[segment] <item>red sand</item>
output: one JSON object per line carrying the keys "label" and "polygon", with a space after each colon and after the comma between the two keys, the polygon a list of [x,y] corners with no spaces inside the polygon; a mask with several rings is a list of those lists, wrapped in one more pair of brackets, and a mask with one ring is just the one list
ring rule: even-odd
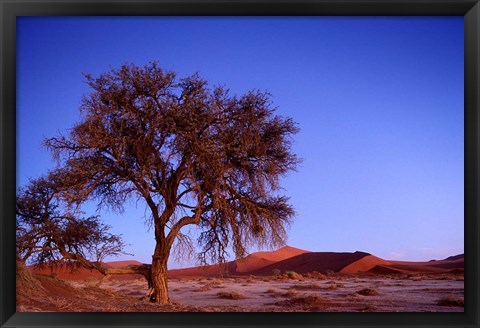
{"label": "red sand", "polygon": [[310,252],[289,246],[285,246],[275,251],[265,252],[257,252],[250,255],[243,259],[235,260],[236,266],[236,273],[244,273],[254,271],[264,267],[271,264],[299,255]]}
{"label": "red sand", "polygon": [[169,277],[203,276],[216,276],[224,274],[236,275],[237,274],[248,274],[254,271],[277,262],[283,260],[296,256],[300,254],[308,253],[310,252],[289,246],[285,246],[275,251],[255,252],[242,259],[237,260],[225,263],[223,266],[217,265],[212,265],[200,267],[194,267],[182,269],[169,270]]}
{"label": "red sand", "polygon": [[298,273],[303,273],[316,271],[321,272],[331,271],[338,272],[343,268],[352,263],[370,254],[361,252],[349,253],[320,252],[313,252],[309,253],[306,253],[281,261],[265,267],[253,273],[253,274],[264,275],[272,275],[272,270],[277,269],[283,272],[288,271],[294,271]]}
{"label": "red sand", "polygon": [[[47,267],[42,268],[28,267],[33,273],[38,274],[49,275],[54,274],[58,278],[65,280],[84,280],[87,278],[91,277],[100,279],[104,276],[99,272],[95,270],[90,270],[83,268],[70,268],[61,266],[54,268]],[[129,260],[125,261],[116,261],[104,263],[104,266],[110,268],[121,267],[136,264],[141,264],[140,262],[133,260]],[[142,277],[141,275],[112,275],[112,279],[123,280],[127,280]]]}
{"label": "red sand", "polygon": [[377,266],[387,266],[391,264],[391,262],[382,259],[372,255],[368,255],[346,266],[338,272],[345,273],[353,273],[364,272],[368,271]]}
{"label": "red sand", "polygon": [[[416,273],[431,273],[464,272],[464,255],[456,255],[443,260],[423,262],[395,261],[390,261],[362,252],[347,253],[325,252],[311,252],[288,246],[286,246],[275,251],[253,253],[243,259],[228,262],[223,265],[214,265],[199,267],[192,267],[183,269],[169,270],[169,277],[179,278],[184,277],[210,277],[228,275],[271,275],[275,268],[282,272],[291,271],[302,273],[317,271],[324,272],[330,271],[351,274],[366,272],[373,274]],[[98,272],[81,268],[73,270],[62,267],[52,270],[48,268],[30,268],[34,273],[47,275],[55,273],[58,278],[66,280],[83,280],[89,277],[100,278],[104,277]],[[129,260],[127,261],[117,261],[105,263],[105,267],[120,267],[141,263],[137,261]],[[139,275],[112,275],[111,279],[128,280],[143,277]]]}

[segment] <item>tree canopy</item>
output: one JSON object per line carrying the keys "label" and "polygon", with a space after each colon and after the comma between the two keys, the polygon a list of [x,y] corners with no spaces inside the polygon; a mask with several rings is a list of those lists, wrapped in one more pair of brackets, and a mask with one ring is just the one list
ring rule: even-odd
{"label": "tree canopy", "polygon": [[16,205],[16,236],[17,258],[24,262],[39,265],[45,264],[54,265],[60,262],[75,266],[80,265],[84,267],[103,271],[100,262],[107,256],[113,256],[123,254],[124,242],[120,236],[109,233],[110,227],[102,223],[98,216],[82,217],[78,210],[68,208],[62,200],[58,187],[58,172],[51,172],[46,176],[33,180],[25,187],[18,190]]}
{"label": "tree canopy", "polygon": [[[85,75],[92,92],[84,96],[81,103],[82,120],[70,130],[69,136],[58,136],[45,141],[67,173],[63,178],[66,197],[71,204],[91,198],[99,200],[99,206],[107,206],[121,211],[126,200],[132,198],[143,200],[148,208],[155,231],[156,246],[152,258],[153,292],[152,299],[158,302],[168,302],[168,296],[163,296],[166,292],[166,265],[173,243],[181,234],[181,228],[190,225],[196,225],[201,231],[198,242],[201,247],[200,260],[224,261],[228,247],[232,248],[237,257],[245,256],[250,246],[276,246],[285,243],[286,228],[295,214],[285,195],[281,195],[280,177],[297,167],[299,160],[291,151],[292,135],[299,131],[292,119],[275,115],[270,93],[253,90],[239,96],[232,96],[225,87],[219,86],[210,89],[206,81],[197,74],[179,79],[174,72],[165,70],[153,62],[143,67],[126,65],[95,77]],[[158,276],[164,276],[164,281],[154,281]]]}

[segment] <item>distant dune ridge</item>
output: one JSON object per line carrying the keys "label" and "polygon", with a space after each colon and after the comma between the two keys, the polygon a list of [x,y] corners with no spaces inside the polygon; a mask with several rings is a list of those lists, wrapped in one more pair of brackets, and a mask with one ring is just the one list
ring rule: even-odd
{"label": "distant dune ridge", "polygon": [[384,260],[378,257],[371,255],[367,255],[360,259],[349,264],[342,268],[339,272],[346,273],[352,273],[365,272],[373,269],[378,266],[390,266],[392,263],[389,261]]}
{"label": "distant dune ridge", "polygon": [[369,255],[368,253],[360,252],[351,253],[321,252],[309,252],[292,257],[275,263],[256,271],[254,274],[265,275],[270,275],[275,268],[283,272],[288,271],[294,271],[298,273],[304,273],[316,271],[321,272],[331,271],[336,272],[340,272],[342,268]]}
{"label": "distant dune ridge", "polygon": [[[221,264],[180,269],[169,270],[169,277],[176,278],[197,276],[202,277],[209,277],[229,275],[235,276],[248,275],[272,275],[274,270],[280,270],[280,272],[293,271],[301,274],[315,271],[324,273],[329,272],[334,272],[342,274],[355,274],[359,273],[372,274],[429,273],[464,272],[464,255],[460,254],[441,260],[433,260],[426,262],[399,261],[385,260],[365,252],[313,252],[289,246],[286,246],[274,251],[265,251],[252,253],[244,258]],[[58,278],[69,280],[82,280],[88,277],[103,277],[100,273],[94,270],[79,269],[74,271],[66,268],[58,268],[53,271]],[[140,263],[139,261],[117,261],[105,263],[107,267],[115,268]],[[122,280],[137,278],[142,276],[128,274],[130,275],[113,275],[112,278]],[[29,268],[36,273],[51,274],[50,268],[39,269]]]}
{"label": "distant dune ridge", "polygon": [[[77,268],[73,269],[66,267],[60,266],[53,269],[47,267],[41,268],[37,268],[29,267],[34,273],[39,274],[55,274],[56,277],[65,280],[83,280],[89,277],[100,278],[104,276],[96,270],[91,270],[83,268]],[[127,260],[125,261],[117,261],[107,262],[103,265],[108,268],[113,268],[122,267],[130,265],[137,265],[142,263],[135,260]],[[127,280],[142,277],[141,275],[131,274],[124,275],[112,275],[112,279],[123,280]]]}
{"label": "distant dune ridge", "polygon": [[289,246],[285,246],[275,251],[265,251],[253,253],[242,259],[228,262],[222,265],[212,265],[204,267],[196,267],[181,269],[169,270],[169,277],[194,276],[215,276],[221,274],[249,274],[260,269],[283,260],[297,256],[306,253],[310,253],[309,251],[303,250]]}

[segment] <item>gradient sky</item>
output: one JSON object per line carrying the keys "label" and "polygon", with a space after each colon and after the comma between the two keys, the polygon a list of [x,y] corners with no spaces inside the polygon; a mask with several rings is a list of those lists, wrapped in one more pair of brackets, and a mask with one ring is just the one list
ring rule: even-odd
{"label": "gradient sky", "polygon": [[[17,186],[21,186],[55,166],[50,153],[41,146],[42,139],[67,132],[80,118],[78,109],[82,95],[89,91],[81,72],[97,75],[126,63],[141,65],[157,60],[162,67],[176,71],[182,77],[198,72],[213,85],[224,84],[236,95],[254,88],[271,91],[278,115],[293,117],[302,131],[294,137],[293,151],[304,160],[298,171],[289,174],[281,181],[298,214],[289,230],[287,244],[312,251],[365,251],[386,259],[417,260],[441,259],[464,251],[464,188],[463,17],[185,17],[17,17]],[[145,223],[145,208],[132,202],[121,216],[107,211],[100,213],[103,219],[131,245],[125,250],[135,256],[110,259],[134,259],[149,263],[154,246],[154,235]],[[190,261],[172,262],[170,268],[191,265]]]}

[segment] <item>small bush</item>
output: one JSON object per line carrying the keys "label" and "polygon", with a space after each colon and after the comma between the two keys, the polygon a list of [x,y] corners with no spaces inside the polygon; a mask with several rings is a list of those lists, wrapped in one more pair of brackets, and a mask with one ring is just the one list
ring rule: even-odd
{"label": "small bush", "polygon": [[298,306],[310,308],[313,306],[318,306],[325,303],[327,301],[315,295],[303,295],[303,296],[291,298],[292,299],[281,301],[276,302],[273,304],[280,306]]}
{"label": "small bush", "polygon": [[298,293],[294,291],[294,290],[290,290],[282,295],[285,297],[290,297],[288,298],[295,297],[297,294]]}
{"label": "small bush", "polygon": [[346,286],[342,283],[338,283],[331,281],[333,282],[330,282],[327,288],[329,290],[337,290],[338,288],[342,288]]}
{"label": "small bush", "polygon": [[325,280],[326,278],[326,276],[320,272],[316,271],[312,271],[304,274],[306,278],[311,278],[319,280]]}
{"label": "small bush", "polygon": [[288,271],[286,272],[285,273],[286,277],[290,279],[295,279],[302,280],[303,278],[303,276],[301,274],[297,273],[294,271]]}
{"label": "small bush", "polygon": [[448,296],[446,297],[442,297],[442,298],[438,300],[437,304],[443,306],[457,306],[464,307],[464,299],[456,298],[452,296]]}
{"label": "small bush", "polygon": [[380,294],[373,288],[371,287],[368,288],[364,288],[356,293],[364,296],[375,296]]}
{"label": "small bush", "polygon": [[60,311],[65,310],[69,308],[73,305],[73,301],[68,301],[67,299],[56,297],[55,298],[51,297],[50,296],[49,300],[55,307],[58,310],[56,311]]}
{"label": "small bush", "polygon": [[101,284],[102,280],[95,277],[86,277],[83,282],[85,286],[90,287],[97,287]]}
{"label": "small bush", "polygon": [[333,284],[329,284],[327,288],[329,290],[336,290],[338,289],[338,285],[334,283]]}
{"label": "small bush", "polygon": [[271,288],[267,289],[265,293],[274,294],[278,293],[277,292],[275,289]]}
{"label": "small bush", "polygon": [[316,303],[321,299],[317,296],[315,295],[307,295],[301,297],[295,298],[291,301],[293,301],[293,304],[306,305],[311,305]]}
{"label": "small bush", "polygon": [[360,311],[365,312],[375,312],[377,310],[375,306],[370,304],[368,305]]}
{"label": "small bush", "polygon": [[275,277],[277,277],[281,275],[281,270],[277,269],[273,269],[272,271],[272,275]]}
{"label": "small bush", "polygon": [[244,297],[244,296],[237,292],[233,291],[229,292],[221,292],[217,294],[218,297],[224,299],[229,299],[234,300],[243,299]]}
{"label": "small bush", "polygon": [[197,292],[202,292],[209,291],[211,289],[211,285],[207,284],[205,285],[200,287],[192,291]]}
{"label": "small bush", "polygon": [[303,285],[293,286],[289,289],[304,290],[312,290],[321,289],[321,288],[318,284],[314,283],[307,285]]}

